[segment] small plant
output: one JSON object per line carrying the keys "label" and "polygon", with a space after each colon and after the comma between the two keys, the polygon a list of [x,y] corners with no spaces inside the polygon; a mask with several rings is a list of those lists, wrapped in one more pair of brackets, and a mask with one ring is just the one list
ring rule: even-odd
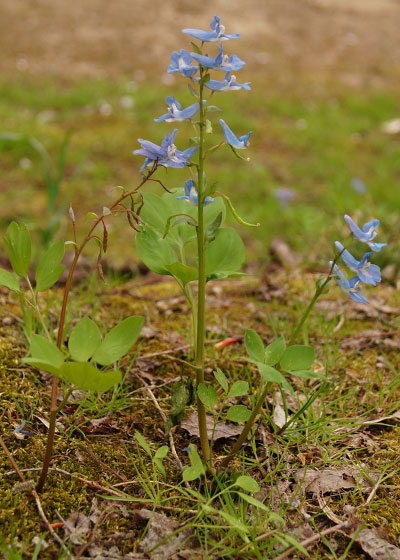
{"label": "small plant", "polygon": [[[121,381],[122,376],[116,364],[129,350],[140,334],[144,318],[136,316],[125,319],[103,336],[95,322],[88,317],[81,319],[70,333],[68,347],[64,346],[66,312],[74,273],[79,258],[89,241],[93,240],[100,246],[97,267],[100,277],[104,280],[101,264],[102,255],[107,251],[108,243],[107,217],[122,213],[126,215],[130,226],[136,228],[140,220],[140,212],[144,201],[138,190],[151,178],[155,168],[130,192],[124,191],[111,207],[104,207],[101,216],[89,212],[87,218],[93,221],[86,236],[78,243],[76,235],[74,211],[70,208],[69,214],[73,226],[74,240],[65,243],[74,248],[74,256],[65,283],[57,330],[57,336],[55,341],[42,312],[40,297],[55,285],[66,267],[61,262],[64,255],[64,242],[60,241],[51,246],[41,258],[36,267],[33,280],[30,275],[32,256],[32,245],[29,231],[24,224],[11,223],[4,238],[6,249],[13,272],[0,268],[0,284],[19,295],[24,323],[24,329],[30,348],[30,356],[24,358],[24,362],[53,375],[52,387],[49,426],[46,452],[37,490],[41,492],[47,473],[52,453],[57,415],[64,405],[73,387],[77,387],[83,390],[103,392]],[[61,404],[57,403],[59,378],[68,387]],[[23,288],[22,281],[27,285],[28,291]],[[128,199],[130,208],[124,204]]]}

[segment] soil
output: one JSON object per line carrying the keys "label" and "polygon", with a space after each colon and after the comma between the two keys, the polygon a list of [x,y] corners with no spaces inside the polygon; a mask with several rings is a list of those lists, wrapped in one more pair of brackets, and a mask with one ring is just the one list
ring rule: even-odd
{"label": "soil", "polygon": [[[190,47],[187,38],[180,35],[180,30],[185,27],[206,28],[215,13],[219,14],[226,26],[228,32],[240,31],[242,35],[241,52],[248,62],[247,74],[288,86],[305,77],[310,77],[316,86],[334,81],[356,88],[373,87],[395,87],[399,84],[400,40],[398,25],[400,18],[400,1],[395,0],[248,0],[244,3],[237,0],[204,0],[200,3],[189,0],[160,1],[156,0],[88,0],[82,2],[66,2],[62,0],[2,0],[0,8],[0,73],[7,76],[24,72],[40,77],[46,75],[61,77],[66,80],[88,77],[103,77],[128,76],[138,81],[150,78],[165,69],[171,50]],[[172,77],[165,75],[164,80]]]}

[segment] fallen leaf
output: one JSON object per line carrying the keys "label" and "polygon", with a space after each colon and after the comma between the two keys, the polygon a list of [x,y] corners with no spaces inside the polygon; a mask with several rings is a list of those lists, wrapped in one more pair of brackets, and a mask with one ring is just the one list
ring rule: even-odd
{"label": "fallen leaf", "polygon": [[285,411],[281,405],[280,404],[276,404],[274,408],[272,419],[275,424],[278,428],[282,428],[285,424],[287,420],[286,417]]}
{"label": "fallen leaf", "polygon": [[[363,550],[366,553],[374,560],[400,560],[400,549],[380,537],[375,530],[369,529],[363,529],[360,533],[355,532],[353,537],[355,541]],[[339,531],[347,536],[349,535],[343,531]]]}
{"label": "fallen leaf", "polygon": [[[315,469],[301,469],[294,474],[295,480],[304,492],[319,494],[323,494],[331,492],[336,492],[343,489],[348,489],[355,488],[360,478],[362,486],[371,488],[371,484],[358,470],[350,467],[340,469],[331,469],[329,468],[319,471]],[[368,474],[373,479],[375,475]]]}
{"label": "fallen leaf", "polygon": [[[136,512],[136,516],[142,520],[149,521],[148,529],[146,535],[139,545],[141,550],[148,553],[162,541],[159,547],[151,553],[152,560],[159,560],[166,559],[178,552],[179,549],[182,548],[186,540],[192,531],[191,528],[185,529],[172,535],[177,530],[181,527],[181,523],[165,515],[145,509],[141,509]],[[171,534],[171,538],[167,538]]]}
{"label": "fallen leaf", "polygon": [[66,534],[66,539],[76,544],[82,544],[86,541],[86,537],[87,533],[91,530],[92,525],[90,520],[87,516],[80,512],[74,511],[69,515],[64,524],[63,528]]}
{"label": "fallen leaf", "polygon": [[[213,441],[220,439],[234,437],[240,435],[243,427],[236,425],[222,422],[218,422],[215,428]],[[193,412],[190,416],[185,418],[181,423],[181,427],[187,431],[192,436],[200,437],[198,422],[198,416],[196,412]],[[214,424],[213,418],[211,416],[207,416],[207,432],[210,439],[212,435]]]}

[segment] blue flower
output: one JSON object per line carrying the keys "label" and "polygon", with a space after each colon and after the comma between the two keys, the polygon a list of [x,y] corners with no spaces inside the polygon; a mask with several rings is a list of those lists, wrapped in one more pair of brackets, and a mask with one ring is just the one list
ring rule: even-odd
{"label": "blue flower", "polygon": [[199,103],[196,103],[182,110],[181,109],[181,105],[174,97],[168,96],[166,100],[168,107],[168,112],[160,117],[155,119],[154,118],[155,122],[179,122],[189,120],[198,112],[200,107]]}
{"label": "blue flower", "polygon": [[[184,189],[185,195],[177,197],[176,196],[177,200],[185,200],[198,207],[198,193],[196,189],[194,181],[190,179],[185,182]],[[214,200],[211,196],[206,196],[203,203],[205,206],[213,202]]]}
{"label": "blue flower", "polygon": [[243,149],[247,148],[249,138],[252,133],[251,131],[244,135],[238,138],[235,135],[223,119],[220,119],[220,123],[223,129],[224,135],[227,143],[236,149]]}
{"label": "blue flower", "polygon": [[372,241],[377,235],[376,229],[380,223],[378,219],[371,220],[363,225],[361,230],[349,215],[343,215],[346,222],[354,236],[360,241],[368,245],[372,251],[379,252],[381,248],[387,245],[386,243],[376,243]]}
{"label": "blue flower", "polygon": [[[209,89],[213,91],[217,91],[221,92],[237,90],[242,89],[250,90],[249,82],[242,84],[236,82],[236,77],[233,75],[231,76],[230,72],[227,72],[225,76],[225,80],[221,81],[211,79],[204,85]],[[195,82],[199,80],[199,78],[195,78]]]}
{"label": "blue flower", "polygon": [[233,55],[229,56],[223,53],[221,44],[219,47],[219,53],[216,58],[213,58],[199,54],[195,53],[190,53],[193,59],[194,59],[202,66],[210,69],[219,70],[223,70],[227,72],[240,69],[246,64],[237,55]]}
{"label": "blue flower", "polygon": [[146,158],[140,170],[141,171],[151,164],[152,162],[157,161],[159,165],[166,167],[178,168],[182,168],[190,164],[190,159],[198,148],[199,147],[193,147],[183,151],[178,150],[174,143],[175,137],[179,129],[175,129],[168,135],[165,136],[160,147],[149,140],[138,139],[138,141],[141,145],[141,149],[133,151],[133,155],[141,155]]}
{"label": "blue flower", "polygon": [[206,42],[217,42],[223,40],[227,40],[241,37],[240,34],[236,34],[230,35],[225,34],[225,27],[220,24],[220,18],[216,15],[213,19],[210,25],[212,30],[211,32],[188,28],[182,30],[183,33],[190,35],[201,41]]}
{"label": "blue flower", "polygon": [[198,71],[198,66],[192,66],[192,57],[188,52],[183,49],[181,49],[179,53],[175,51],[171,54],[171,62],[168,68],[167,73],[174,73],[179,72],[185,76],[190,78]]}
{"label": "blue flower", "polygon": [[[358,289],[360,282],[360,278],[357,276],[353,277],[348,280],[339,267],[335,264],[333,268],[332,273],[338,286],[350,296],[355,302],[360,303],[369,303],[366,299],[361,293]],[[333,260],[328,263],[332,266]]]}
{"label": "blue flower", "polygon": [[359,261],[352,256],[344,247],[340,242],[336,241],[335,245],[343,261],[350,269],[356,273],[360,280],[366,284],[370,284],[374,286],[381,281],[380,267],[370,263],[368,260],[372,253],[370,252],[365,253],[361,261]]}

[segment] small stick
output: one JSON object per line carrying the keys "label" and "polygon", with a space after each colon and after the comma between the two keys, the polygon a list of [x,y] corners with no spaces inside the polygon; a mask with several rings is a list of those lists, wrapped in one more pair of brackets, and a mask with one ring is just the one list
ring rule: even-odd
{"label": "small stick", "polygon": [[[298,543],[298,544],[304,548],[307,548],[319,540],[322,536],[326,536],[332,533],[339,531],[348,527],[352,524],[348,521],[343,521],[343,522],[332,527],[328,528],[313,536]],[[297,550],[297,548],[293,546],[273,559],[275,560],[283,560],[285,559]],[[256,538],[257,541],[265,538],[263,534],[262,536]],[[269,537],[269,533],[265,535]]]}

